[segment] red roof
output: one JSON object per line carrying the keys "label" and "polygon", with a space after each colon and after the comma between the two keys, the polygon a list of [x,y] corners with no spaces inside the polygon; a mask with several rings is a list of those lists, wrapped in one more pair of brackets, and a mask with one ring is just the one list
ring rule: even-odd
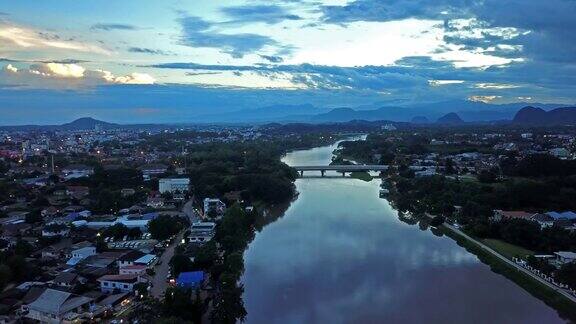
{"label": "red roof", "polygon": [[526,219],[530,219],[533,215],[533,214],[523,211],[499,211],[500,214],[505,218],[509,218]]}

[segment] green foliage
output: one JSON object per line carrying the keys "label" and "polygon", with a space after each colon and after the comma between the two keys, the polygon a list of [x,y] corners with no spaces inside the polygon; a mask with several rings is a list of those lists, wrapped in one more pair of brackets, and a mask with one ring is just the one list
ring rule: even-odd
{"label": "green foliage", "polygon": [[189,257],[183,254],[176,254],[171,258],[170,262],[170,266],[172,270],[172,275],[176,277],[177,276],[181,273],[190,271],[194,270],[194,264],[190,259]]}
{"label": "green foliage", "polygon": [[562,267],[555,273],[555,279],[560,282],[568,285],[571,287],[576,288],[576,263],[569,263],[562,265]]}
{"label": "green foliage", "polygon": [[185,219],[175,216],[161,215],[152,220],[148,224],[148,230],[153,238],[157,240],[165,240],[176,234],[187,224]]}
{"label": "green foliage", "polygon": [[106,228],[103,234],[104,237],[112,237],[117,240],[121,239],[129,233],[129,230],[124,224],[118,223]]}
{"label": "green foliage", "polygon": [[171,287],[166,290],[162,306],[162,312],[164,316],[176,318],[195,323],[201,323],[202,317],[202,306],[200,297],[198,295],[193,297],[191,289],[187,289],[175,287]]}

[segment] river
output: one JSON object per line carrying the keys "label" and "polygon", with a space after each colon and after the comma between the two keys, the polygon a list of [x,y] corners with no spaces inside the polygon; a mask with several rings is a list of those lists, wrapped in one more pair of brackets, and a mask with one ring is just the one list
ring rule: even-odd
{"label": "river", "polygon": [[[281,218],[265,227],[255,238],[245,253],[244,293],[243,298],[248,314],[246,323],[283,323],[496,323],[564,323],[554,310],[504,277],[491,271],[489,267],[448,237],[438,237],[429,230],[402,222],[387,201],[378,197],[380,180],[368,182],[349,178],[322,178],[313,177],[297,179],[296,184],[299,195]],[[289,165],[321,165],[330,163],[335,145],[288,153],[282,160]]]}

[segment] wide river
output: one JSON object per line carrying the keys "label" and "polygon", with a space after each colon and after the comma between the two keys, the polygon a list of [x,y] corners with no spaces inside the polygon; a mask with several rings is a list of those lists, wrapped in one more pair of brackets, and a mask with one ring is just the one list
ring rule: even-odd
{"label": "wide river", "polygon": [[[349,178],[304,178],[296,180],[297,189],[300,194],[281,218],[265,227],[255,238],[245,253],[244,300],[248,314],[246,323],[330,323],[564,323],[554,310],[504,277],[493,272],[475,256],[447,237],[438,237],[429,230],[400,221],[397,213],[386,200],[378,197],[380,180],[368,182]],[[329,165],[335,145],[288,153],[282,161],[290,165]]]}

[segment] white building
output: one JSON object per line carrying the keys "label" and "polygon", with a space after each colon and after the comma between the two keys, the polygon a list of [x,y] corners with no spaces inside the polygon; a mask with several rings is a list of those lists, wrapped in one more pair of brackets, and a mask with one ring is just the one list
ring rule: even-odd
{"label": "white building", "polygon": [[76,265],[79,262],[91,256],[96,255],[96,248],[91,246],[87,247],[86,247],[75,250],[72,251],[72,257],[68,260],[66,264],[72,266]]}
{"label": "white building", "polygon": [[162,193],[168,192],[172,193],[179,192],[186,192],[189,190],[190,180],[189,178],[165,178],[159,180],[159,192]]}
{"label": "white building", "polygon": [[225,212],[226,208],[226,206],[220,199],[214,198],[205,198],[204,201],[204,217],[208,217],[211,211],[215,211],[217,215],[221,215]]}
{"label": "white building", "polygon": [[133,292],[134,287],[137,283],[144,282],[139,275],[135,274],[121,274],[117,275],[106,275],[99,278],[97,280],[100,284],[101,291],[104,293],[112,293],[116,291],[123,292]]}

